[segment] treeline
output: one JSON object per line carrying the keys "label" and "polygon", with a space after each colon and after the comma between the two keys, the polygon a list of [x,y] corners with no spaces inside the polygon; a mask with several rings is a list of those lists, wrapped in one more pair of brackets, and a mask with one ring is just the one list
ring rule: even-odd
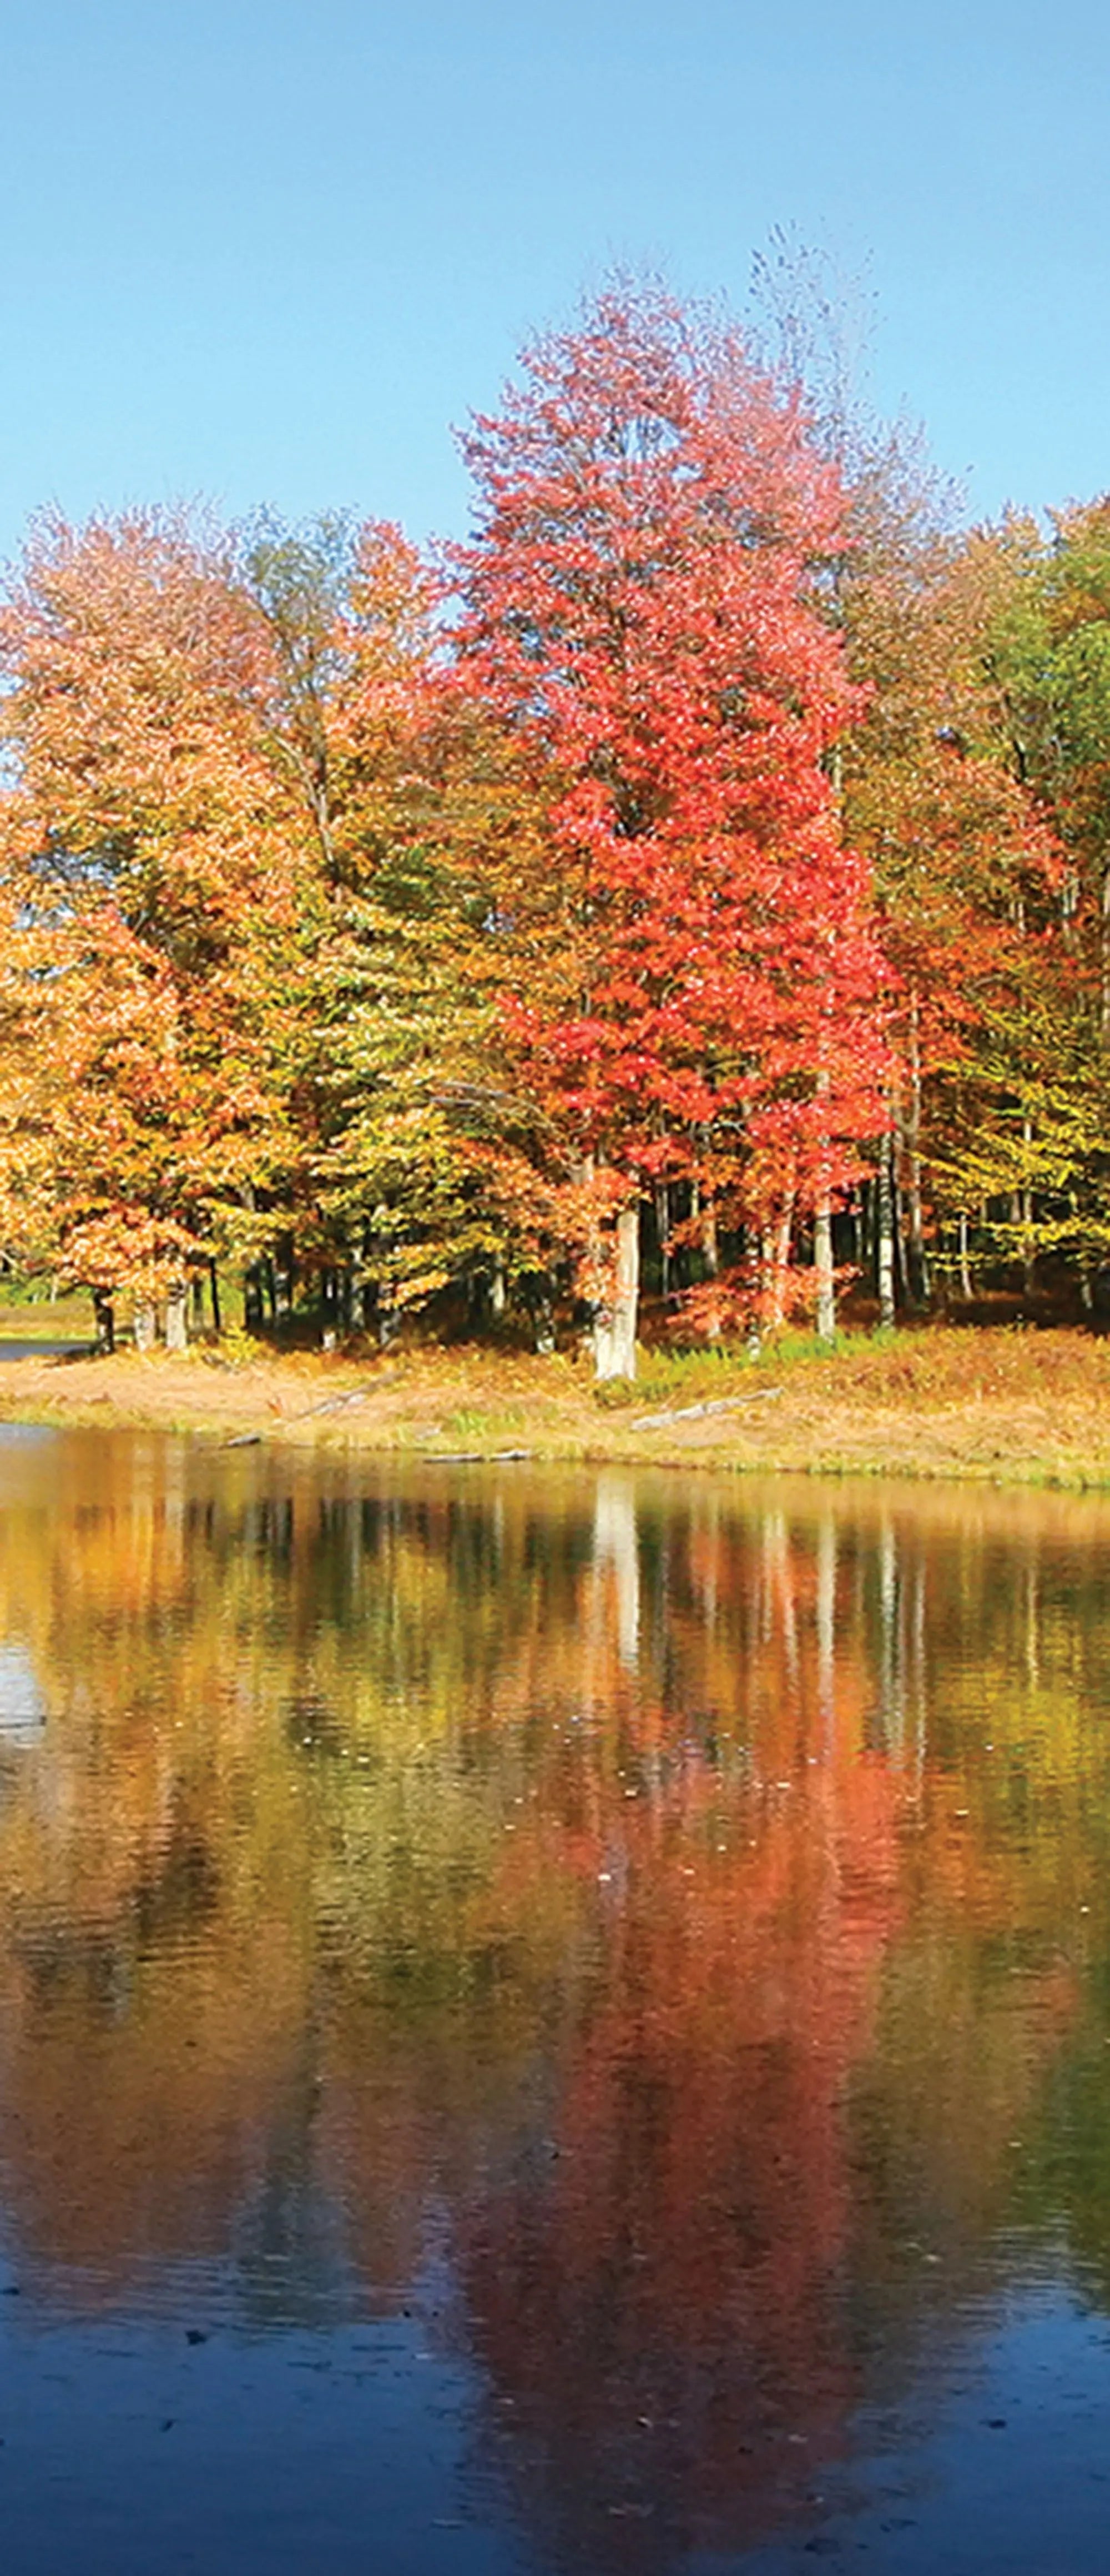
{"label": "treeline", "polygon": [[9,1267],[91,1287],[108,1337],[118,1308],[180,1342],[205,1280],[239,1268],[249,1322],[307,1292],[336,1324],[389,1334],[401,1313],[455,1303],[477,1324],[516,1308],[543,1344],[560,1315],[590,1329],[600,1375],[631,1371],[641,1270],[687,1332],[759,1331],[802,1304],[829,1335],[841,1278],[870,1279],[880,1315],[1003,1276],[1093,1305],[1110,1247],[1110,500],[965,533],[903,437],[855,428],[777,366],[756,365],[738,333],[653,291],[612,290],[568,333],[530,348],[497,416],[477,420],[465,445],[475,487],[471,538],[431,560],[384,523],[220,526],[164,511],[34,528],[0,613],[5,765],[0,793],[0,1251]]}

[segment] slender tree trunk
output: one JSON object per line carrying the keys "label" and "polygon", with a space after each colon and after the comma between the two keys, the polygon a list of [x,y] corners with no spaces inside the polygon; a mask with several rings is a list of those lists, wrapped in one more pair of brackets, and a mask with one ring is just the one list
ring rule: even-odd
{"label": "slender tree trunk", "polygon": [[793,1226],[794,1194],[791,1190],[778,1226],[765,1231],[762,1237],[762,1261],[764,1293],[768,1330],[780,1329],[785,1320],[786,1286]]}
{"label": "slender tree trunk", "polygon": [[[827,1115],[822,1141],[823,1181],[815,1213],[814,1238],[814,1259],[816,1275],[816,1327],[819,1340],[827,1344],[834,1340],[836,1329],[834,1255],[831,1193],[828,1182]],[[820,1099],[827,1098],[829,1087],[828,1072],[823,1069],[818,1076],[817,1088]]]}
{"label": "slender tree trunk", "polygon": [[222,1323],[217,1264],[214,1259],[209,1262],[209,1280],[214,1334],[219,1338],[222,1332]]}
{"label": "slender tree trunk", "polygon": [[610,1296],[595,1316],[592,1335],[596,1378],[599,1382],[623,1378],[634,1379],[636,1372],[636,1333],[639,1279],[639,1206],[623,1208],[616,1221],[614,1270]]}
{"label": "slender tree trunk", "polygon": [[188,1348],[188,1292],[186,1283],[176,1283],[167,1298],[165,1333],[166,1350],[180,1353]]}
{"label": "slender tree trunk", "polygon": [[[700,1185],[696,1179],[690,1184],[690,1219],[700,1234],[702,1254],[707,1280],[713,1280],[719,1275],[719,1261],[715,1205],[712,1199],[703,1207]],[[719,1341],[721,1334],[720,1315],[711,1311],[706,1329],[707,1339],[711,1342]]]}
{"label": "slender tree trunk", "polygon": [[660,1286],[662,1299],[666,1300],[670,1294],[671,1276],[670,1245],[670,1184],[664,1178],[655,1185],[655,1216],[660,1258]]}
{"label": "slender tree trunk", "polygon": [[[1033,1193],[1028,1179],[1023,1186],[1020,1196],[1023,1249],[1023,1282],[1026,1295],[1032,1294],[1035,1286],[1036,1253],[1033,1238],[1034,1206]],[[1027,1113],[1023,1120],[1023,1141],[1026,1151],[1026,1167],[1028,1172],[1033,1138],[1032,1120]]]}
{"label": "slender tree trunk", "polygon": [[966,1301],[970,1302],[973,1292],[969,1258],[968,1223],[966,1211],[960,1211],[958,1223],[958,1237],[959,1271],[961,1294]]}
{"label": "slender tree trunk", "polygon": [[910,1265],[912,1294],[916,1303],[927,1303],[930,1291],[929,1269],[924,1240],[920,1146],[922,1099],[920,1048],[919,1002],[916,990],[910,996],[910,1106],[907,1133],[907,1171],[909,1206]]}
{"label": "slender tree trunk", "polygon": [[504,1314],[506,1305],[506,1279],[504,1265],[498,1260],[494,1266],[490,1280],[489,1299],[491,1314],[495,1322],[500,1321]]}
{"label": "slender tree trunk", "polygon": [[816,1298],[816,1326],[818,1337],[823,1343],[833,1343],[836,1331],[835,1278],[834,1263],[831,1198],[825,1193],[816,1210],[814,1236],[814,1255],[817,1291]]}
{"label": "slender tree trunk", "polygon": [[133,1333],[136,1350],[144,1354],[154,1349],[157,1339],[157,1311],[152,1303],[146,1302],[135,1306],[133,1321]]}
{"label": "slender tree trunk", "polygon": [[109,1292],[101,1288],[94,1288],[92,1294],[98,1354],[102,1356],[111,1356],[115,1349],[115,1325],[113,1300]]}
{"label": "slender tree trunk", "polygon": [[533,1344],[536,1354],[542,1356],[552,1356],[556,1350],[555,1318],[551,1294],[546,1279],[532,1301],[533,1333]]}
{"label": "slender tree trunk", "polygon": [[876,1186],[876,1237],[877,1279],[881,1327],[892,1327],[895,1321],[894,1190],[893,1160],[894,1156],[894,1137],[889,1128],[880,1140]]}
{"label": "slender tree trunk", "polygon": [[904,1130],[899,1116],[892,1146],[892,1205],[894,1252],[896,1278],[901,1290],[903,1302],[909,1304],[912,1300],[908,1268],[904,1199],[901,1176],[904,1156]]}

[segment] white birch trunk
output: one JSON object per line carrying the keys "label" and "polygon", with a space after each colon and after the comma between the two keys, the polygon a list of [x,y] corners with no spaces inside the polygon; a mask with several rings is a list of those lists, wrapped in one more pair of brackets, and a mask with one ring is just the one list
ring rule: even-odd
{"label": "white birch trunk", "polygon": [[157,1313],[153,1304],[147,1303],[135,1306],[133,1328],[136,1351],[147,1353],[155,1347],[157,1336]]}
{"label": "white birch trunk", "polygon": [[895,1321],[893,1138],[888,1131],[880,1141],[877,1181],[877,1274],[881,1327],[893,1326]]}
{"label": "white birch trunk", "polygon": [[792,1190],[778,1226],[764,1232],[761,1247],[767,1329],[772,1332],[781,1328],[785,1321],[786,1288],[793,1224],[794,1194]]}
{"label": "white birch trunk", "polygon": [[596,1381],[635,1378],[639,1272],[639,1209],[635,1206],[622,1210],[616,1222],[615,1267],[611,1297],[596,1314],[591,1328]]}
{"label": "white birch trunk", "polygon": [[970,1302],[973,1292],[969,1257],[968,1224],[966,1211],[961,1211],[958,1222],[959,1228],[958,1242],[959,1254],[959,1269],[961,1294],[964,1299]]}
{"label": "white birch trunk", "polygon": [[183,1283],[170,1293],[167,1301],[165,1331],[166,1350],[181,1353],[188,1348],[187,1314],[187,1287]]}

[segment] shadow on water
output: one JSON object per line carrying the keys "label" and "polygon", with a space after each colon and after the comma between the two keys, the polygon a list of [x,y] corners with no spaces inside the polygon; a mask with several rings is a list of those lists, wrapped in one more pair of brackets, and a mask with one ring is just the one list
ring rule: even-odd
{"label": "shadow on water", "polygon": [[1101,2566],[1110,2289],[1110,1504],[1047,1497],[732,1483],[641,1474],[379,1468],[114,1435],[0,1442],[0,2178],[7,2291],[0,2304],[7,2566],[267,2568],[780,2570],[865,2543],[884,2569]]}

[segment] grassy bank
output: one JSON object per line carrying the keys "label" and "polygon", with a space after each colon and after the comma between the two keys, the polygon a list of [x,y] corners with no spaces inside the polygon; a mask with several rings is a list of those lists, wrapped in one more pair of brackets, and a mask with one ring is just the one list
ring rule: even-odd
{"label": "grassy bank", "polygon": [[0,1303],[0,1341],[67,1341],[91,1343],[95,1342],[95,1319],[91,1298],[84,1292],[75,1292],[52,1300],[38,1297]]}
{"label": "grassy bank", "polygon": [[1078,1333],[939,1329],[848,1340],[829,1355],[802,1341],[786,1342],[754,1362],[741,1353],[648,1358],[636,1388],[595,1391],[585,1362],[456,1348],[367,1355],[193,1351],[183,1358],[122,1353],[110,1360],[28,1357],[0,1369],[0,1413],[10,1420],[187,1430],[221,1442],[260,1440],[459,1461],[522,1453],[537,1459],[613,1460],[834,1474],[873,1474],[1110,1488],[1110,1346]]}

